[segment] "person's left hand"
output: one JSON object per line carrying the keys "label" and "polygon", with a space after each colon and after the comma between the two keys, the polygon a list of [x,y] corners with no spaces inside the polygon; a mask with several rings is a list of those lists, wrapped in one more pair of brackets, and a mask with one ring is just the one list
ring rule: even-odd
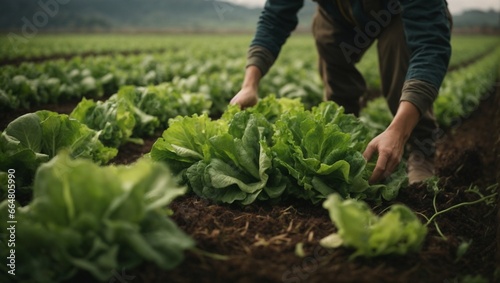
{"label": "person's left hand", "polygon": [[370,184],[376,183],[382,179],[388,177],[395,169],[401,161],[404,149],[405,140],[399,131],[388,128],[382,133],[373,139],[368,145],[363,154],[364,158],[368,161],[372,158],[373,154],[377,152],[379,156],[374,170],[369,180]]}

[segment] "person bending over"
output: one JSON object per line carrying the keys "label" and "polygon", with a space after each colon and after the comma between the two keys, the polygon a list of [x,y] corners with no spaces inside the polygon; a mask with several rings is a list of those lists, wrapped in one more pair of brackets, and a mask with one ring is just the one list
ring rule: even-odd
{"label": "person bending over", "polygon": [[[313,32],[319,59],[319,70],[324,86],[324,98],[335,102],[344,107],[346,113],[359,114],[361,96],[366,92],[366,83],[355,65],[370,46],[377,38],[377,45],[383,94],[394,117],[388,128],[369,143],[363,155],[368,160],[378,152],[377,164],[369,181],[375,183],[390,175],[401,161],[406,143],[409,151],[408,166],[408,176],[410,184],[422,181],[434,174],[435,135],[437,127],[433,113],[432,106],[447,70],[451,53],[450,36],[452,23],[446,0],[317,0],[318,7],[313,22]],[[241,89],[232,99],[230,103],[239,105],[243,108],[255,105],[258,100],[258,86],[261,79],[269,70],[277,58],[282,46],[298,23],[297,13],[303,5],[304,0],[267,0],[263,11],[259,19],[255,36],[249,48],[244,81]]]}

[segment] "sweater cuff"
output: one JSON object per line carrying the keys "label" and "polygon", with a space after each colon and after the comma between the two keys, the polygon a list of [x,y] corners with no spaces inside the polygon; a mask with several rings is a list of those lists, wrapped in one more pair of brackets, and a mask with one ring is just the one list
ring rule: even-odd
{"label": "sweater cuff", "polygon": [[412,79],[405,82],[403,87],[400,101],[407,101],[412,103],[420,112],[421,116],[425,114],[429,110],[432,105],[438,94],[438,90],[431,84],[420,80],[416,80]]}
{"label": "sweater cuff", "polygon": [[276,58],[269,50],[263,47],[259,46],[251,46],[248,51],[247,58],[247,62],[246,67],[252,66],[256,66],[261,72],[262,76],[263,76],[268,72],[270,68],[273,64]]}

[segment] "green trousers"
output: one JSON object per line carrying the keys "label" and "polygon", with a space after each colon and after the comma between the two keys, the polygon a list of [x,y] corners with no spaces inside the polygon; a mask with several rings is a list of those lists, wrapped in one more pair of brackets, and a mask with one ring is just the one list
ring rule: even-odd
{"label": "green trousers", "polygon": [[[360,109],[360,99],[366,92],[366,83],[360,72],[356,69],[355,65],[361,58],[365,52],[372,44],[374,40],[370,37],[371,41],[361,46],[355,44],[356,29],[348,28],[331,18],[326,11],[319,6],[313,22],[313,32],[319,57],[319,71],[324,84],[325,94],[325,100],[332,100],[345,108],[346,113],[352,113],[358,116]],[[386,98],[391,112],[394,116],[399,106],[403,86],[408,68],[411,54],[407,45],[401,15],[392,15],[391,21],[372,36],[377,39],[377,45],[381,79],[382,94]],[[432,108],[422,115],[410,138],[409,143],[412,148],[419,150],[429,157],[434,156],[437,127]],[[358,52],[352,52],[350,57],[345,56],[346,52],[345,43],[354,48]],[[361,27],[358,31],[365,29]]]}

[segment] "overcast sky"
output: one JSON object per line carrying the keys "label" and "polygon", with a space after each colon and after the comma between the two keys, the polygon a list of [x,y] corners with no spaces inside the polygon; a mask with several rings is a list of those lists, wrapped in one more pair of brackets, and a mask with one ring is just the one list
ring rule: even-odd
{"label": "overcast sky", "polygon": [[[500,1],[498,0],[448,0],[448,2],[451,13],[459,13],[466,9],[483,9],[483,10],[492,8],[498,11],[500,10]],[[227,1],[254,7],[262,7],[266,0],[225,0]],[[311,1],[307,0],[305,1]]]}

